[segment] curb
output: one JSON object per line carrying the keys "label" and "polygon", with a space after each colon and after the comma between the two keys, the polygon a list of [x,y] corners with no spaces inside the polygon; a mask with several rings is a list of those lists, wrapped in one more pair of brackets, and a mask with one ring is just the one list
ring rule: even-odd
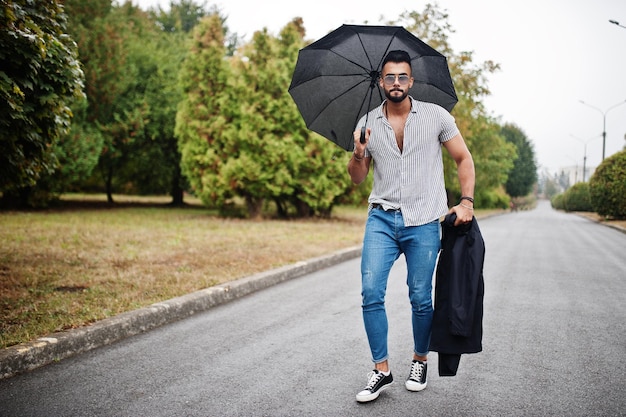
{"label": "curb", "polygon": [[74,355],[92,350],[179,320],[266,288],[334,265],[361,256],[361,245],[338,251],[332,254],[304,261],[256,274],[151,305],[140,309],[124,313],[97,322],[91,325],[63,332],[54,333],[36,340],[9,347],[0,351],[0,380],[56,362]]}
{"label": "curb", "polygon": [[605,221],[603,221],[588,217],[582,214],[574,212],[573,214],[574,214],[580,217],[598,224],[608,227],[626,234],[626,228],[623,227],[619,225],[609,223]]}

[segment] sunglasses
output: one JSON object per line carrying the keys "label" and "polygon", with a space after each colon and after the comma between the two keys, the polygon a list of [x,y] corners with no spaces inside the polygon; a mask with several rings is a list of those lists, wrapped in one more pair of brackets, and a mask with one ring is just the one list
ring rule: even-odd
{"label": "sunglasses", "polygon": [[406,85],[410,82],[410,77],[408,75],[404,74],[397,75],[393,74],[389,74],[383,77],[383,81],[385,85],[389,86],[393,85],[396,81],[396,77],[397,79],[399,84],[402,85]]}

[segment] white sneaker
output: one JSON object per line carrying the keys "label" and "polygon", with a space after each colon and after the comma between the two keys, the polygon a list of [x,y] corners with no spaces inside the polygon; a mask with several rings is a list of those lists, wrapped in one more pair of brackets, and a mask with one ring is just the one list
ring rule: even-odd
{"label": "white sneaker", "polygon": [[405,384],[407,390],[412,391],[420,391],[425,389],[427,385],[427,363],[417,360],[413,360],[411,368],[409,377]]}
{"label": "white sneaker", "polygon": [[368,382],[364,390],[360,391],[356,396],[356,400],[359,402],[368,402],[376,399],[385,388],[392,384],[393,380],[391,373],[386,376],[381,372],[376,369],[368,373]]}

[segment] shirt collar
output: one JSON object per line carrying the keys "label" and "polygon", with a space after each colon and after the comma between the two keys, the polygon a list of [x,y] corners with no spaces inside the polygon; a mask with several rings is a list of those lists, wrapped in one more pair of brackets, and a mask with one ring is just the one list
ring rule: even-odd
{"label": "shirt collar", "polygon": [[[384,117],[384,106],[388,99],[384,99],[382,103],[380,104],[376,110],[376,118],[380,118]],[[416,113],[417,111],[418,100],[414,99],[413,97],[409,95],[408,97],[411,101],[411,108],[410,112],[412,113]]]}

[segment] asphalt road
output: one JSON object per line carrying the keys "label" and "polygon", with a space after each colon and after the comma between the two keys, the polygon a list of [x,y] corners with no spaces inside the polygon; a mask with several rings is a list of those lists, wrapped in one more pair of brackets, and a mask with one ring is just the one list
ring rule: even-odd
{"label": "asphalt road", "polygon": [[390,328],[390,363],[397,382],[371,404],[357,404],[354,395],[364,386],[371,364],[360,313],[359,258],[269,288],[172,324],[0,382],[0,416],[438,416],[626,416],[626,234],[574,215],[555,212],[543,201],[536,210],[493,217],[479,222],[486,243],[484,336],[482,353],[463,356],[457,377],[438,377],[436,352],[430,355],[428,389],[417,394],[403,388],[411,357],[410,314],[404,281],[403,257],[392,270],[387,299]]}

